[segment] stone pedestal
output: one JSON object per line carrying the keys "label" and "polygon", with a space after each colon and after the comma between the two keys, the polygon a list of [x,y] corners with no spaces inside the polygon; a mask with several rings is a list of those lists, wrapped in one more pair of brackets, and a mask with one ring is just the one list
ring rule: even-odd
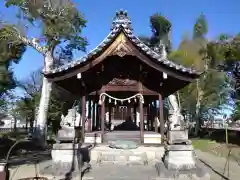
{"label": "stone pedestal", "polygon": [[67,163],[71,163],[74,158],[78,155],[78,153],[77,151],[79,150],[80,146],[79,144],[63,143],[61,144],[54,144],[52,149],[51,152],[52,161],[55,163],[63,162]]}
{"label": "stone pedestal", "polygon": [[69,143],[65,143],[61,144],[54,144],[51,152],[52,160],[45,166],[40,169],[40,173],[43,175],[61,176],[65,176],[70,173],[71,173],[71,177],[72,176],[78,175],[77,176],[81,175],[82,171],[83,168],[87,168],[84,166],[84,161],[88,163],[89,160],[90,162],[89,151],[89,147],[82,147],[81,144]]}
{"label": "stone pedestal", "polygon": [[196,168],[189,170],[171,170],[167,169],[165,165],[161,162],[155,164],[155,167],[157,171],[158,177],[154,179],[156,180],[194,180],[209,180],[211,179],[210,174],[209,174],[207,169],[201,162],[197,161],[196,162]]}
{"label": "stone pedestal", "polygon": [[188,131],[186,130],[170,130],[168,133],[168,143],[165,147],[165,153],[163,158],[163,162],[166,168],[170,170],[190,170],[195,168],[196,167],[195,158],[193,150],[194,150],[192,144],[191,146],[191,141],[188,140]]}
{"label": "stone pedestal", "polygon": [[59,142],[70,142],[70,144],[77,139],[79,140],[81,137],[81,128],[79,127],[61,127],[63,128],[59,130],[58,133],[57,138]]}
{"label": "stone pedestal", "polygon": [[166,145],[165,149],[165,153],[163,159],[164,164],[167,169],[174,170],[188,170],[193,169],[196,167],[195,164],[195,158],[192,145]]}
{"label": "stone pedestal", "polygon": [[189,142],[188,137],[188,130],[173,130],[169,131],[167,135],[168,137],[168,144],[191,144],[191,142]]}

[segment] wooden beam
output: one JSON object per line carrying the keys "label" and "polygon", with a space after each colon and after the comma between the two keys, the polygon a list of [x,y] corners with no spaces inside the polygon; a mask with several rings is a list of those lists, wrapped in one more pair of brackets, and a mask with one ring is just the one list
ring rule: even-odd
{"label": "wooden beam", "polygon": [[64,93],[64,97],[65,95],[66,99],[69,99],[74,100],[80,98],[75,94],[74,94],[69,91],[65,89],[61,86],[56,83],[53,83],[53,88],[55,88],[60,91]]}
{"label": "wooden beam", "polygon": [[163,99],[161,94],[159,94],[159,114],[160,126],[161,140],[162,145],[164,142],[164,123],[163,108]]}
{"label": "wooden beam", "polygon": [[82,97],[82,140],[84,143],[85,133],[85,125],[86,111],[86,97],[84,94]]}
{"label": "wooden beam", "polygon": [[[125,91],[130,92],[128,91],[137,92],[139,89],[138,84],[134,85],[128,85],[124,86],[118,85],[106,85],[106,91]],[[150,95],[157,95],[158,93],[156,91],[148,89],[148,88],[142,85],[142,93],[144,93]]]}

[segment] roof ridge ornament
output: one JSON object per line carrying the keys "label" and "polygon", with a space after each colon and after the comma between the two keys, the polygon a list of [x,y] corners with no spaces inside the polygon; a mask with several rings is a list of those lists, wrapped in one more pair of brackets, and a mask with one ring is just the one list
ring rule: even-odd
{"label": "roof ridge ornament", "polygon": [[163,59],[167,59],[167,55],[166,46],[163,44],[161,44],[161,48],[162,46],[161,50],[161,54]]}
{"label": "roof ridge ornament", "polygon": [[159,43],[157,46],[153,47],[153,50],[160,55],[161,55],[162,59],[167,59],[167,55],[166,46],[164,43],[163,44],[161,39]]}
{"label": "roof ridge ornament", "polygon": [[127,11],[121,10],[119,11],[117,11],[115,16],[113,20],[111,30],[113,30],[118,29],[121,25],[124,29],[128,29],[132,31],[133,30],[132,28],[132,24],[130,18],[128,16]]}

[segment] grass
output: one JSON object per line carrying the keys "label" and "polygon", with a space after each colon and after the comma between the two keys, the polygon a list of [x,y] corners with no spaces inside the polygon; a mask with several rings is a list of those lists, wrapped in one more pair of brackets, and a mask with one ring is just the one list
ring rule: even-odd
{"label": "grass", "polygon": [[218,143],[215,141],[214,141],[207,139],[192,139],[192,143],[195,149],[198,149],[205,152],[208,152],[214,155],[221,157],[227,157],[229,152],[230,147],[232,149],[231,154],[231,159],[234,160],[240,161],[240,146],[229,144],[228,148],[225,143]]}

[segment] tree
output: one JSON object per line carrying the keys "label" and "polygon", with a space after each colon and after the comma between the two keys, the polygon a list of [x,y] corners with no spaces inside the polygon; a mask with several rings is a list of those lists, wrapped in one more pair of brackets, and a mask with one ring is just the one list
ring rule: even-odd
{"label": "tree", "polygon": [[[3,96],[7,91],[16,87],[16,84],[11,67],[12,63],[18,63],[20,60],[25,50],[26,49],[24,44],[18,41],[14,41],[13,39],[5,38],[0,38],[0,94],[1,104],[2,104],[4,100]],[[0,28],[0,37],[1,37],[6,33],[5,31],[5,27],[1,27],[3,28]]]}
{"label": "tree", "polygon": [[[82,28],[86,27],[85,26],[86,22],[81,13],[77,11],[73,3],[69,0],[62,1],[52,0],[36,0],[32,1],[28,0],[6,0],[6,7],[10,7],[13,6],[19,9],[22,15],[18,17],[28,22],[32,25],[40,25],[42,32],[39,37],[31,38],[28,37],[15,26],[13,25],[9,25],[5,27],[6,34],[4,34],[5,39],[9,37],[14,38],[28,46],[32,47],[41,54],[43,55],[44,59],[44,72],[49,72],[54,66],[54,56],[56,52],[60,48],[71,54],[73,49],[82,50],[84,51],[87,43],[85,38],[81,37]],[[42,86],[40,103],[37,121],[39,136],[41,136],[41,140],[44,140],[46,130],[47,112],[49,104],[52,84],[48,80],[47,78],[43,77],[43,82]]]}
{"label": "tree", "polygon": [[[32,131],[35,118],[37,115],[37,109],[40,99],[41,94],[42,84],[43,75],[39,68],[39,70],[32,72],[26,79],[19,81],[19,87],[23,89],[24,91],[24,97],[20,98],[16,103],[16,105],[14,111],[18,113],[20,119],[24,119],[26,122],[26,124],[30,123],[30,127]],[[58,129],[60,124],[61,116],[65,112],[65,108],[69,108],[75,100],[74,97],[68,97],[64,92],[57,88],[57,86],[53,86],[53,92],[50,98],[49,108],[48,110],[47,119],[47,123],[48,125],[52,125],[52,129],[54,133],[56,133]]]}
{"label": "tree", "polygon": [[183,110],[187,115],[196,121],[195,131],[195,135],[197,135],[199,131],[200,126],[200,122],[218,113],[221,107],[227,100],[229,92],[227,90],[226,92],[228,79],[225,72],[221,72],[217,67],[219,61],[215,61],[209,57],[208,49],[211,49],[211,46],[205,37],[207,32],[207,24],[205,16],[202,13],[197,19],[193,29],[193,34],[192,38],[186,38],[181,42],[177,51],[171,53],[169,58],[179,63],[189,67],[193,67],[199,71],[205,72],[196,82],[191,84],[179,91],[180,95],[180,99]]}
{"label": "tree", "polygon": [[230,36],[225,34],[221,34],[218,39],[214,41],[212,41],[208,44],[208,48],[206,50],[209,57],[212,61],[212,62],[216,64],[220,70],[226,72],[230,80],[228,84],[229,94],[228,99],[229,97],[229,102],[233,102],[234,104],[233,108],[234,106],[233,116],[232,114],[233,119],[237,119],[239,116],[239,103],[240,87],[239,89],[240,81],[240,49],[240,34],[234,35],[236,36]]}
{"label": "tree", "polygon": [[[26,124],[30,123],[31,130],[32,128],[33,130],[33,126],[35,119],[37,115],[37,109],[40,99],[42,86],[42,82],[43,76],[40,70],[31,73],[29,77],[19,82],[19,86],[23,89],[25,93],[24,97],[21,98],[17,101],[15,111],[18,112],[18,113],[21,118],[26,120]],[[60,116],[61,118],[64,103],[65,103],[63,99],[60,97],[65,95],[64,94],[56,89],[54,89],[54,92],[50,98],[50,103],[48,111],[47,122],[48,124],[52,124],[52,122],[57,121],[58,123],[54,123],[54,124],[58,124],[60,122]]]}

